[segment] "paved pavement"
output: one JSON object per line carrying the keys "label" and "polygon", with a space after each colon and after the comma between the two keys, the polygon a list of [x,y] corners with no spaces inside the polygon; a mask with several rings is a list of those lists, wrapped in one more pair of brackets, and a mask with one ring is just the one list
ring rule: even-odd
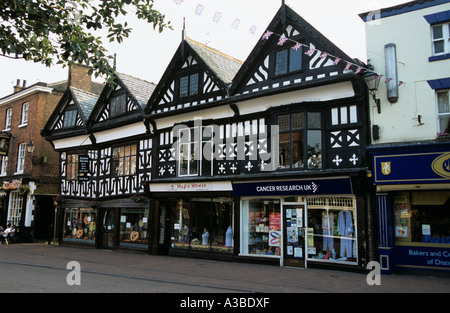
{"label": "paved pavement", "polygon": [[[434,275],[419,275],[405,274],[381,275],[381,285],[368,286],[366,274],[322,269],[298,269],[285,267],[163,256],[156,256],[138,252],[116,251],[35,244],[15,244],[13,245],[0,245],[0,292],[61,292],[65,293],[80,292],[89,292],[106,293],[110,292],[181,293],[264,293],[268,294],[303,293],[448,293],[450,289],[450,278]],[[80,267],[81,286],[68,286],[67,279],[74,268],[66,266],[72,261],[77,261]]]}

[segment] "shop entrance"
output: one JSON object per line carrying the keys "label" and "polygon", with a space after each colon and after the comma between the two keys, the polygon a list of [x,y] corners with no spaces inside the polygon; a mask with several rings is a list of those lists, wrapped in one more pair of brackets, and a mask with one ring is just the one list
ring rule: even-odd
{"label": "shop entrance", "polygon": [[118,222],[117,217],[118,219],[117,209],[102,209],[101,216],[102,227],[101,228],[101,248],[106,249],[112,249],[116,247],[117,229]]}
{"label": "shop entrance", "polygon": [[304,204],[284,204],[282,209],[283,213],[283,221],[284,229],[283,238],[284,236],[283,245],[283,266],[290,266],[306,268],[306,254],[307,248],[306,235],[306,212]]}
{"label": "shop entrance", "polygon": [[159,227],[158,250],[158,254],[166,255],[169,254],[169,250],[171,241],[170,225],[171,209],[171,205],[172,205],[171,201],[161,200],[159,206]]}

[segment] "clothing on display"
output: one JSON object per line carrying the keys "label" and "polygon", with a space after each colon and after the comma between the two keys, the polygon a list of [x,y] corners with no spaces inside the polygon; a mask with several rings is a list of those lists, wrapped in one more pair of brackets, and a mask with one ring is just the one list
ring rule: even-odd
{"label": "clothing on display", "polygon": [[348,211],[340,211],[338,218],[338,232],[341,237],[340,252],[341,257],[347,256],[346,257],[351,259],[353,251],[352,246],[353,239],[352,239],[354,231],[353,222],[352,212]]}
{"label": "clothing on display", "polygon": [[329,213],[329,214],[325,212],[322,216],[322,220],[323,240],[323,251],[332,251],[334,247],[333,240],[333,232],[332,228],[334,221],[334,215],[333,213]]}
{"label": "clothing on display", "polygon": [[226,232],[226,237],[225,246],[228,247],[232,247],[232,230],[231,226],[229,226]]}

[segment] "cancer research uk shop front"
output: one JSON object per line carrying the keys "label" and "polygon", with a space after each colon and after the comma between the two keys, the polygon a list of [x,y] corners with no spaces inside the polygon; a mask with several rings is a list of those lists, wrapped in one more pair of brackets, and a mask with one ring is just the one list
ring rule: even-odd
{"label": "cancer research uk shop front", "polygon": [[239,204],[240,240],[239,257],[268,258],[279,259],[280,265],[288,266],[307,267],[307,264],[339,264],[349,266],[358,266],[358,225],[359,203],[364,208],[364,202],[362,198],[358,201],[357,196],[353,194],[351,181],[349,177],[327,179],[239,182],[232,183],[234,197],[238,197]]}

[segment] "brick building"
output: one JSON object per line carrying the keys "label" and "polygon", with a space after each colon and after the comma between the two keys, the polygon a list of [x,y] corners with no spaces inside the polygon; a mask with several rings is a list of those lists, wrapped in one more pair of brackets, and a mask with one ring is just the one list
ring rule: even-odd
{"label": "brick building", "polygon": [[98,92],[101,88],[101,84],[92,83],[87,67],[75,65],[69,68],[68,80],[49,84],[40,82],[27,87],[26,81],[18,79],[12,94],[0,98],[0,139],[2,143],[0,150],[0,193],[1,197],[0,218],[0,225],[4,226],[9,222],[15,225],[20,239],[27,240],[48,238],[53,219],[53,197],[58,194],[59,178],[59,171],[58,154],[54,150],[51,144],[41,138],[40,132],[48,118],[63,95],[69,85],[92,92]]}

